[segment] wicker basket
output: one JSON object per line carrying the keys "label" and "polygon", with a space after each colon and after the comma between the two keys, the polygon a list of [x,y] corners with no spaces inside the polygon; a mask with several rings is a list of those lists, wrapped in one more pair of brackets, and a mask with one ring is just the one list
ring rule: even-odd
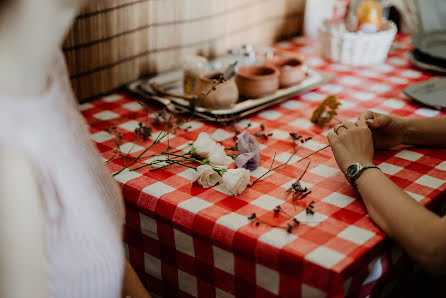
{"label": "wicker basket", "polygon": [[383,63],[385,60],[389,51],[393,40],[397,31],[396,25],[392,22],[385,20],[383,23],[379,32],[375,33],[350,32],[346,30],[338,30],[326,25],[319,28],[319,38],[322,48],[322,52],[325,57],[329,59],[343,64],[356,65],[369,65]]}

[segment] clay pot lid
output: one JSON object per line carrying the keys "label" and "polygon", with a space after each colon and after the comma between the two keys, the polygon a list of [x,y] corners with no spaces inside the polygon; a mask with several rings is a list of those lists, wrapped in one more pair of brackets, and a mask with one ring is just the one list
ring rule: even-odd
{"label": "clay pot lid", "polygon": [[277,68],[270,66],[265,66],[254,65],[250,66],[242,66],[238,68],[238,75],[241,77],[252,80],[261,80],[270,79],[279,75]]}

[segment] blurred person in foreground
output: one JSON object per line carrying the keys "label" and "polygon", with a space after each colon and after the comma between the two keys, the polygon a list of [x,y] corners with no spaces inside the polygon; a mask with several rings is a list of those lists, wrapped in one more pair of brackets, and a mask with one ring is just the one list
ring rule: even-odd
{"label": "blurred person in foreground", "polygon": [[65,35],[74,18],[85,1],[75,0],[0,0],[0,222],[0,297],[17,298],[29,297],[38,298],[58,297],[109,298],[127,297],[140,298],[150,297],[125,257],[122,240],[122,227],[124,219],[124,208],[120,188],[113,180],[89,138],[88,126],[77,110],[77,103],[72,93],[66,66],[60,48]]}
{"label": "blurred person in foreground", "polygon": [[357,189],[367,209],[369,215],[380,228],[388,235],[394,239],[406,250],[409,255],[429,273],[433,275],[444,275],[446,271],[446,217],[435,214],[417,202],[393,182],[373,164],[374,156],[374,149],[390,148],[401,145],[440,147],[446,147],[446,116],[442,116],[426,118],[401,118],[368,111],[361,114],[358,120],[354,123],[348,121],[336,126],[333,132],[328,133],[328,139],[338,165],[352,185]]}

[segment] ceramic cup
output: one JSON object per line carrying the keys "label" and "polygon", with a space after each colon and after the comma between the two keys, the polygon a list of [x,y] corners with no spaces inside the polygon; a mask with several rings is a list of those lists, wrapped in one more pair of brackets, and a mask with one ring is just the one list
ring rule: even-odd
{"label": "ceramic cup", "polygon": [[279,72],[276,67],[266,66],[262,66],[255,65],[251,66],[245,66],[239,67],[238,72],[235,80],[240,94],[245,97],[250,98],[258,98],[274,93],[278,89],[279,85]]}
{"label": "ceramic cup", "polygon": [[[203,100],[198,100],[197,104],[203,107],[213,109],[222,109],[229,108],[238,101],[239,95],[238,89],[236,84],[234,78],[230,79],[217,85],[215,89],[208,94]],[[207,93],[213,88],[213,80],[217,80],[223,74],[220,72],[213,72],[204,75],[200,75],[197,80],[194,90],[194,94],[198,96],[202,96]]]}
{"label": "ceramic cup", "polygon": [[299,59],[292,57],[276,56],[272,59],[267,61],[266,65],[272,66],[278,68],[280,73],[279,78],[279,83],[281,88],[283,88],[298,84],[305,79],[306,75],[304,68],[304,63]]}

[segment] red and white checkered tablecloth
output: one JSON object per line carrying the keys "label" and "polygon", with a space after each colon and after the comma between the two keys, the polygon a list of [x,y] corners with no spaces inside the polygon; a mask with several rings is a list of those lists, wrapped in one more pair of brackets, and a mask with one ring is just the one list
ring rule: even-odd
{"label": "red and white checkered tablecloth", "polygon": [[[327,95],[336,94],[342,103],[337,118],[341,121],[357,118],[360,112],[368,109],[399,116],[436,116],[442,112],[421,106],[401,94],[406,85],[432,77],[412,68],[407,57],[410,47],[410,37],[401,35],[396,38],[387,63],[371,67],[354,67],[331,63],[320,57],[316,46],[301,38],[278,44],[280,48],[294,51],[307,58],[308,63],[316,68],[335,73],[337,79],[311,92],[297,96],[236,123],[240,129],[251,123],[250,131],[254,133],[262,123],[273,136],[261,142],[261,167],[252,172],[252,180],[262,175],[268,168],[275,154],[278,161],[286,162],[292,151],[289,131],[313,137],[292,159],[288,166],[278,169],[237,197],[231,197],[222,186],[205,189],[190,183],[194,171],[177,165],[151,172],[147,168],[135,171],[125,171],[115,177],[121,184],[126,206],[125,242],[130,261],[151,290],[166,297],[320,297],[367,296],[392,264],[382,253],[386,236],[368,217],[364,205],[338,168],[329,148],[312,156],[309,168],[302,181],[313,192],[298,204],[297,212],[282,194],[305,168],[307,162],[296,162],[302,157],[326,145],[326,135],[331,128],[320,129],[309,121],[313,110]],[[426,205],[439,198],[446,188],[446,149],[404,148],[377,152],[374,161],[393,181],[419,202]],[[90,125],[91,137],[106,160],[116,148],[113,136],[103,129],[114,125],[123,133],[122,151],[137,155],[150,143],[136,140],[134,130],[147,114],[131,96],[115,94],[79,106]],[[232,129],[194,120],[189,131],[170,136],[169,145],[177,149],[196,139],[200,132],[207,132],[227,147],[232,146],[234,133]],[[262,220],[285,225],[288,220],[272,211],[277,204],[303,222],[290,233],[264,224],[256,226],[246,218],[254,211]],[[112,172],[122,169],[124,158],[117,158],[107,164]],[[305,206],[315,200],[315,216],[306,215]],[[161,150],[154,147],[146,155],[153,154]],[[167,147],[166,141],[160,147]]]}

